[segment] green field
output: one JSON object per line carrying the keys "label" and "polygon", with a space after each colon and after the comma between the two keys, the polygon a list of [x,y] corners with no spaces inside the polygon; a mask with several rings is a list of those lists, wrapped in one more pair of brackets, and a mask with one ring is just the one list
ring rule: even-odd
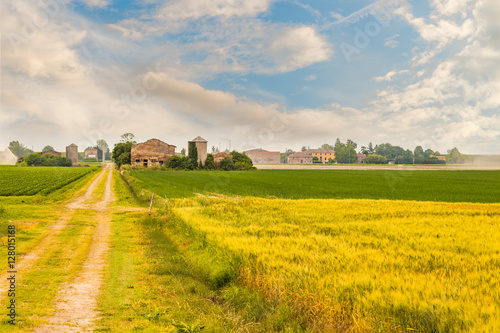
{"label": "green field", "polygon": [[80,168],[58,167],[29,167],[3,166],[0,169],[0,196],[17,196],[41,194],[48,194],[94,171],[96,168]]}
{"label": "green field", "polygon": [[132,186],[143,187],[152,192],[170,198],[192,197],[197,193],[205,194],[216,193],[232,196],[274,197],[292,199],[322,198],[339,199],[350,198],[459,202],[478,202],[489,203],[500,202],[500,171],[452,171],[448,170],[438,171],[406,171],[368,170],[364,171],[344,170],[262,170],[253,172],[224,172],[202,171],[196,172],[184,171],[170,172],[148,171],[131,171]]}

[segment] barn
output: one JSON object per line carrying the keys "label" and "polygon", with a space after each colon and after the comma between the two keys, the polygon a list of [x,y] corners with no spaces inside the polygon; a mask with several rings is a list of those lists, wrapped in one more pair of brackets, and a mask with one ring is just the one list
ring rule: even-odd
{"label": "barn", "polygon": [[153,138],[143,143],[137,144],[131,147],[131,164],[135,166],[144,166],[148,167],[157,166],[163,166],[166,162],[171,156],[175,155],[175,150],[176,146],[168,144],[158,139]]}

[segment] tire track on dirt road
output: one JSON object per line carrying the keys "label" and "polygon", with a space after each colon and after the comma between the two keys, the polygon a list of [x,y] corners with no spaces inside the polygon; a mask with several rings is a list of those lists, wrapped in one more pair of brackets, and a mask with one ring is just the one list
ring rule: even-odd
{"label": "tire track on dirt road", "polygon": [[[78,197],[66,205],[69,210],[59,217],[55,223],[46,227],[53,230],[45,236],[31,251],[22,256],[19,256],[18,262],[16,265],[16,270],[18,273],[18,281],[22,282],[22,272],[27,270],[34,265],[40,258],[51,246],[56,238],[64,228],[68,226],[69,221],[72,219],[75,209],[84,202],[90,199],[96,185],[105,173],[108,167],[99,174],[89,186],[86,191],[82,196]],[[0,302],[2,302],[9,288],[7,281],[8,274],[6,273],[0,277],[2,282],[0,286]]]}
{"label": "tire track on dirt road", "polygon": [[[111,211],[108,207],[111,202],[115,199],[111,186],[113,169],[110,164],[105,170],[108,172],[105,191],[102,200],[98,203],[93,205],[93,209],[98,210],[97,219],[97,226],[92,239],[91,249],[85,261],[81,270],[73,281],[61,285],[60,290],[56,298],[55,313],[52,317],[48,318],[48,324],[35,330],[35,332],[93,332],[92,326],[95,320],[98,319],[97,304],[97,299],[104,281],[103,275],[107,260],[107,255],[109,248],[109,243],[111,232]],[[82,201],[72,206],[78,208],[89,209]]]}

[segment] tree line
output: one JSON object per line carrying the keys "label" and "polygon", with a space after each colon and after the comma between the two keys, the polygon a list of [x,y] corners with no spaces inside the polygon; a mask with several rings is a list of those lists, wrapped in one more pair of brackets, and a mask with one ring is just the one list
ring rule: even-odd
{"label": "tree line", "polygon": [[[358,144],[349,138],[345,143],[341,142],[338,137],[334,145],[326,143],[317,148],[320,149],[333,150],[336,157],[328,162],[333,163],[356,163],[358,154],[366,154],[366,162],[372,164],[385,164],[389,163],[402,164],[435,164],[458,163],[466,163],[471,161],[471,158],[467,155],[460,153],[456,147],[447,151],[447,154],[443,155],[438,151],[435,151],[429,148],[424,150],[422,146],[416,146],[413,151],[409,149],[404,149],[403,147],[386,143],[379,144],[374,146],[371,142],[366,146],[361,146],[357,152]],[[282,162],[286,162],[286,158],[295,152],[288,148],[282,155]],[[437,156],[445,156],[447,160],[438,159]],[[309,148],[302,146],[300,151],[305,151]]]}

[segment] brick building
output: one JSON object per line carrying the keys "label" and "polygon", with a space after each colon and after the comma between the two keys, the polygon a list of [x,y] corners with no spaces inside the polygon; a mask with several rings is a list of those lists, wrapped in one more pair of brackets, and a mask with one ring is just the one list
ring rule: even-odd
{"label": "brick building", "polygon": [[281,153],[278,151],[268,151],[261,149],[255,149],[251,150],[245,151],[245,154],[251,159],[254,164],[262,164],[277,163],[281,163]]}
{"label": "brick building", "polygon": [[148,141],[134,145],[131,149],[131,164],[137,166],[144,166],[148,167],[155,166],[162,166],[165,164],[169,157],[175,155],[175,150],[176,146],[168,144],[160,140],[156,139],[150,139]]}

